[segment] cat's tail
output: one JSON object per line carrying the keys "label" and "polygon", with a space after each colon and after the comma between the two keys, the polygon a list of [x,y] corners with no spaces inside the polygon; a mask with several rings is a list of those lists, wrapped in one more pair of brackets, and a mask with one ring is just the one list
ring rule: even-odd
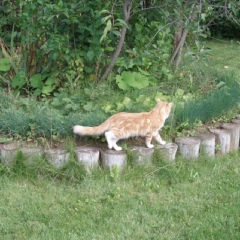
{"label": "cat's tail", "polygon": [[73,131],[75,134],[84,135],[99,135],[103,133],[108,130],[109,125],[108,121],[105,121],[105,122],[98,126],[94,127],[88,127],[77,125],[73,127]]}

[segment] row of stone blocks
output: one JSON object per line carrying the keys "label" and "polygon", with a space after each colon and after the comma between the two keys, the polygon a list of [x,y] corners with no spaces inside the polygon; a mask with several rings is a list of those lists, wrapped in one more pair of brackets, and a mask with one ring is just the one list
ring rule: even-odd
{"label": "row of stone blocks", "polygon": [[[197,133],[195,137],[179,137],[175,139],[175,143],[168,143],[165,145],[159,145],[155,147],[163,159],[174,162],[177,150],[182,157],[186,159],[197,159],[201,153],[210,157],[214,157],[216,153],[224,154],[230,151],[235,151],[239,149],[240,139],[240,115],[238,115],[236,119],[232,120],[232,123],[227,123],[223,124],[221,129],[212,129],[205,133]],[[1,146],[1,160],[4,165],[9,166],[13,164],[17,152],[21,151],[28,161],[32,161],[37,157],[42,157],[44,153],[46,160],[57,168],[61,167],[68,161],[70,154],[67,150],[59,149],[52,149],[44,150],[43,148],[29,147],[22,147],[18,144],[12,143],[10,144],[5,144]],[[120,168],[124,167],[127,159],[127,155],[124,151],[106,150],[100,149],[93,147],[82,147],[74,148],[75,155],[78,161],[90,169],[99,166],[101,158],[101,165],[105,168],[110,168],[115,165]],[[155,149],[144,148],[146,147],[135,146],[131,150],[133,161],[138,164],[151,161]]]}
{"label": "row of stone blocks", "polygon": [[[17,154],[20,152],[23,154],[27,164],[32,162],[34,159],[43,157],[44,156],[46,160],[57,168],[63,167],[68,161],[70,156],[70,152],[64,149],[49,149],[45,150],[41,147],[30,147],[22,146],[17,143],[9,143],[1,146],[1,162],[6,166],[10,167],[14,165]],[[119,168],[123,168],[126,163],[127,159],[127,154],[123,151],[117,151],[113,150],[101,149],[94,147],[82,146],[74,148],[75,157],[79,162],[84,165],[89,169],[102,165],[105,168],[110,168],[115,165]],[[150,162],[154,153],[154,149],[150,149],[145,147],[136,146],[131,149],[133,160],[135,163],[139,163]],[[156,147],[164,154],[166,160],[167,159],[173,161],[177,150],[177,145],[173,143],[167,143],[164,147],[160,146]]]}

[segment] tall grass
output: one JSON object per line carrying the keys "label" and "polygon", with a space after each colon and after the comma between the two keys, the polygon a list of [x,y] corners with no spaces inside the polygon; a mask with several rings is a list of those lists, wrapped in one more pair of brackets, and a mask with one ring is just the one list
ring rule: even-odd
{"label": "tall grass", "polygon": [[22,110],[18,110],[10,108],[8,109],[6,109],[1,112],[0,121],[0,132],[7,134],[14,135],[14,136],[18,135],[22,135],[24,132],[24,135],[29,131],[30,127],[30,120],[28,115]]}
{"label": "tall grass", "polygon": [[187,122],[191,128],[198,121],[206,122],[210,120],[220,116],[231,109],[235,106],[240,102],[240,83],[236,81],[232,82],[234,83],[229,83],[220,89],[213,92],[204,96],[201,96],[195,99],[191,99],[186,101],[183,105],[177,105],[175,113],[175,118],[176,124]]}

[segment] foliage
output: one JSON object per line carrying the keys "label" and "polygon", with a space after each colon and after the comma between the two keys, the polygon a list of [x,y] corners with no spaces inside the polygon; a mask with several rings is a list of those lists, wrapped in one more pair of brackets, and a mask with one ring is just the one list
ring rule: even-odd
{"label": "foliage", "polygon": [[[131,87],[135,89],[141,89],[147,87],[149,84],[149,80],[147,76],[137,72],[131,72],[123,71],[121,75],[117,75],[116,78],[116,83],[117,83],[119,88],[126,91],[131,89]],[[151,75],[149,74],[147,73],[147,75]]]}
{"label": "foliage", "polygon": [[222,1],[214,1],[216,7],[212,8],[213,9],[208,8],[211,14],[206,14],[206,20],[210,23],[208,24],[211,35],[211,36],[219,38],[232,39],[239,39],[240,37],[240,21],[239,23],[240,15],[239,2],[235,1],[230,1],[226,2],[224,6],[222,5]]}
{"label": "foliage", "polygon": [[[96,95],[90,103],[87,96],[82,102],[78,102],[78,96],[65,97],[74,102],[59,101],[58,109],[54,108],[50,105],[35,103],[33,99],[27,99],[17,102],[14,100],[8,99],[4,93],[0,108],[1,113],[0,122],[0,132],[7,134],[16,134],[21,136],[34,138],[39,136],[49,138],[55,136],[68,136],[72,134],[72,126],[77,124],[89,126],[97,125],[103,122],[106,118],[115,113],[123,111],[132,112],[137,112],[148,111],[156,105],[156,100],[160,98],[165,101],[173,101],[175,108],[174,114],[168,121],[164,129],[173,131],[174,128],[178,129],[186,127],[188,128],[193,126],[199,122],[206,122],[221,115],[235,106],[239,102],[240,90],[239,83],[233,80],[232,76],[226,75],[224,80],[223,76],[214,84],[217,88],[204,95],[195,96],[189,93],[187,95],[183,89],[178,88],[173,97],[168,96],[161,92],[159,88],[153,87],[147,90],[136,90],[124,95],[112,97],[112,101],[109,101],[109,96],[111,96],[111,92],[105,95]],[[71,109],[78,104],[77,110]],[[55,99],[52,104],[57,104]],[[96,100],[97,104],[92,103]]]}
{"label": "foliage", "polygon": [[[127,33],[112,76],[117,75],[112,84],[116,82],[122,90],[133,88],[145,87],[151,84],[156,84],[174,79],[168,60],[181,55],[180,49],[184,46],[178,47],[180,43],[176,41],[176,34],[180,31],[187,33],[186,41],[189,51],[187,53],[199,61],[206,52],[202,47],[199,41],[204,35],[208,22],[217,17],[218,10],[224,9],[227,16],[237,22],[238,10],[234,1],[229,1],[227,6],[221,1],[208,2],[204,1],[199,2],[193,1],[177,1],[175,5],[172,1],[132,1],[133,6],[130,14],[130,18],[127,25],[124,20],[122,8],[125,1],[115,2],[98,0],[94,1],[82,1],[72,0],[67,2],[60,0],[53,2],[49,0],[32,1],[22,0],[11,2],[4,0],[0,6],[0,42],[1,48],[0,75],[2,82],[2,86],[15,89],[17,91],[44,97],[60,92],[64,89],[72,93],[77,89],[83,89],[94,84],[99,80],[105,69],[109,65],[111,57],[116,49],[117,43],[122,33],[121,28],[127,28]],[[132,80],[136,74],[143,81],[130,81],[130,86],[127,82],[124,72],[129,72]],[[198,45],[194,52],[191,44]],[[146,77],[146,72],[151,74],[151,78]]]}
{"label": "foliage", "polygon": [[[86,7],[84,2],[79,6],[79,1],[74,1],[68,2],[58,1],[54,3],[48,0],[42,1],[31,1],[30,5],[26,0],[19,0],[12,4],[4,0],[0,12],[3,14],[1,19],[6,18],[11,21],[3,21],[1,25],[0,37],[2,38],[1,45],[3,55],[10,60],[15,74],[8,74],[9,81],[13,79],[12,87],[16,89],[22,90],[27,87],[33,88],[35,95],[44,94],[48,94],[52,92],[70,78],[75,85],[84,82],[84,74],[89,75],[94,73],[95,62],[102,52],[101,46],[98,41],[102,33],[101,28],[102,24],[100,11],[94,12],[91,7],[98,6],[100,1],[91,3]],[[8,45],[11,39],[11,46]]]}

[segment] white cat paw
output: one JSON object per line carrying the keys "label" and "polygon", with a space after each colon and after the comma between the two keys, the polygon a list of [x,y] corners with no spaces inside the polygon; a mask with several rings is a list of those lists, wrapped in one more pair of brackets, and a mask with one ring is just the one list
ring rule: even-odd
{"label": "white cat paw", "polygon": [[112,149],[112,145],[108,145],[108,148],[111,149]]}
{"label": "white cat paw", "polygon": [[122,147],[116,146],[114,146],[114,149],[117,151],[121,151],[122,149]]}
{"label": "white cat paw", "polygon": [[150,148],[154,148],[154,145],[152,144],[148,144],[147,147]]}
{"label": "white cat paw", "polygon": [[161,145],[165,145],[166,143],[166,141],[161,141],[160,143]]}

